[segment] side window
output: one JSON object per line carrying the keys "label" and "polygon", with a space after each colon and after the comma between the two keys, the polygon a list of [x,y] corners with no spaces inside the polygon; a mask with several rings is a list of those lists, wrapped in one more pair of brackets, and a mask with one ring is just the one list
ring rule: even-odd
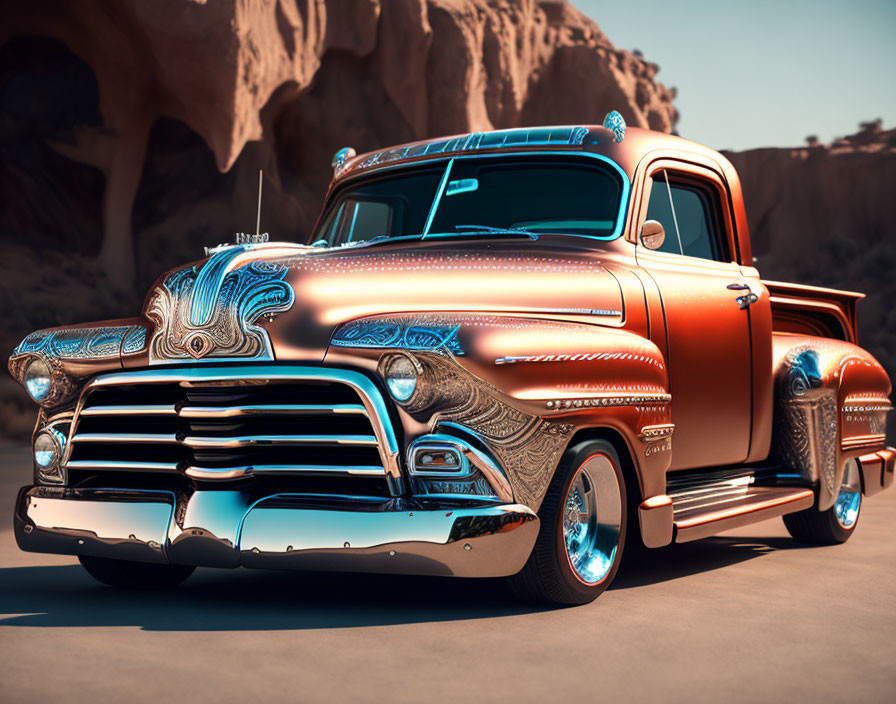
{"label": "side window", "polygon": [[717,191],[710,185],[693,178],[684,179],[673,173],[664,170],[654,174],[646,218],[656,220],[662,224],[666,234],[664,242],[659,251],[718,261],[731,261],[721,222]]}
{"label": "side window", "polygon": [[334,244],[367,240],[380,235],[385,235],[389,233],[393,212],[392,206],[385,202],[368,200],[346,199],[335,213],[328,218],[321,230],[323,236]]}

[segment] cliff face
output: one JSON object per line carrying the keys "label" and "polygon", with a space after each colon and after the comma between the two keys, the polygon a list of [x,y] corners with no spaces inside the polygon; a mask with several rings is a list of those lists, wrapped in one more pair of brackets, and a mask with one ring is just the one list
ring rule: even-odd
{"label": "cliff face", "polygon": [[868,123],[861,132],[831,144],[793,149],[760,149],[727,155],[739,172],[742,181],[754,252],[762,276],[768,279],[799,282],[866,292],[867,298],[858,304],[859,340],[887,368],[896,386],[896,228],[893,217],[894,184],[896,180],[896,130],[882,131],[877,123]]}
{"label": "cliff face", "polygon": [[[66,136],[53,142],[54,149],[68,159],[97,168],[105,179],[101,256],[115,284],[127,288],[133,279],[132,205],[143,180],[148,147],[155,153],[153,127],[161,117],[183,123],[209,147],[219,172],[231,170],[249,141],[256,142],[247,172],[265,166],[273,189],[268,202],[281,227],[308,227],[328,179],[331,153],[348,143],[359,150],[436,135],[521,125],[579,121],[599,122],[609,109],[618,109],[633,124],[670,131],[677,117],[669,91],[653,81],[657,67],[611,45],[595,24],[564,2],[469,0],[226,0],[208,3],[185,0],[107,1],[35,0],[4,9],[0,42],[27,35],[55,38],[87,64],[95,79],[99,119],[92,124],[72,123]],[[229,236],[235,222],[231,219],[218,236]]]}
{"label": "cliff face", "polygon": [[[653,79],[659,67],[613,46],[595,23],[564,2],[540,0],[218,0],[209,3],[190,0],[30,0],[26,3],[6,3],[0,10],[0,248],[0,304],[7,313],[0,327],[0,349],[5,355],[22,336],[36,327],[132,314],[150,283],[161,271],[200,256],[204,245],[232,240],[234,231],[254,228],[257,169],[266,172],[262,228],[285,240],[304,236],[316,216],[331,173],[330,162],[335,150],[350,145],[360,152],[395,143],[460,132],[527,125],[601,121],[608,110],[618,109],[630,124],[671,131],[678,117],[669,91]],[[0,381],[0,425],[13,423],[22,396]]]}

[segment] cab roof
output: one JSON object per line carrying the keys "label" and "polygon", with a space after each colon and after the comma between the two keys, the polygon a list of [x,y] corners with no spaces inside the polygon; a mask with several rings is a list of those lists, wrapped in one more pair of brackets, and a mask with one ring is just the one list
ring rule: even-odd
{"label": "cab roof", "polygon": [[626,127],[622,140],[618,139],[618,133],[599,125],[568,125],[560,126],[532,127],[469,133],[409,143],[345,158],[341,161],[334,161],[333,185],[345,178],[381,168],[475,153],[506,153],[533,151],[586,152],[601,154],[613,160],[632,180],[637,165],[648,153],[660,150],[697,154],[723,164],[728,163],[719,153],[695,142],[665,133],[636,127]]}

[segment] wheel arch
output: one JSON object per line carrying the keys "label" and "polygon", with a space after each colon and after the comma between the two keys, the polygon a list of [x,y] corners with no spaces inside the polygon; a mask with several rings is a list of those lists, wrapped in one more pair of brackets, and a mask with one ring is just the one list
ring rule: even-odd
{"label": "wheel arch", "polygon": [[886,371],[869,353],[852,343],[813,336],[776,333],[773,337],[774,350],[775,406],[773,421],[772,459],[799,472],[802,477],[818,487],[818,508],[823,511],[832,506],[837,495],[845,462],[852,458],[858,458],[863,489],[881,484],[882,459],[870,462],[865,459],[886,449],[886,414],[891,409],[889,398],[891,387]]}
{"label": "wheel arch", "polygon": [[636,461],[632,445],[619,430],[609,426],[580,427],[571,437],[568,448],[572,448],[582,442],[594,440],[602,440],[607,442],[613,447],[620,461],[627,495],[631,505],[633,498],[640,502],[644,495],[640,469]]}

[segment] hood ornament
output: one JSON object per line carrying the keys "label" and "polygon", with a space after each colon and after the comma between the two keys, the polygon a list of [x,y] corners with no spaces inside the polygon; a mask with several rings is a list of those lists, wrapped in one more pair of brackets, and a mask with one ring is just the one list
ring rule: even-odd
{"label": "hood ornament", "polygon": [[268,242],[269,240],[269,233],[254,234],[238,232],[235,236],[235,244],[239,245],[242,244],[252,244]]}

